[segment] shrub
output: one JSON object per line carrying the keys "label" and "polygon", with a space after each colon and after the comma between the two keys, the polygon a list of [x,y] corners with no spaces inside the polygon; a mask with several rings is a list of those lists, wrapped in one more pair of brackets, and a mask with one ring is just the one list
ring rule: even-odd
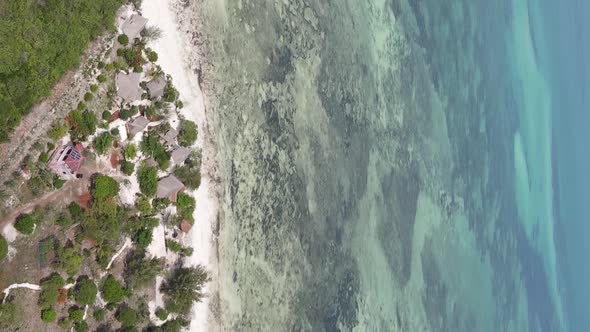
{"label": "shrub", "polygon": [[126,160],[132,160],[136,158],[137,154],[137,146],[134,144],[128,144],[124,151],[124,156]]}
{"label": "shrub", "polygon": [[100,175],[93,178],[91,193],[94,200],[104,201],[105,200],[117,196],[119,192],[119,184],[112,178],[108,176]]}
{"label": "shrub", "polygon": [[110,63],[105,66],[105,70],[109,71],[110,72],[114,70],[114,64],[112,63]]}
{"label": "shrub", "polygon": [[193,214],[196,204],[195,199],[189,195],[184,193],[178,193],[177,198],[176,207],[177,205],[178,213],[179,215],[186,219],[193,220]]}
{"label": "shrub", "polygon": [[39,156],[39,162],[43,163],[47,163],[49,159],[49,157],[47,153],[46,152],[42,152]]}
{"label": "shrub", "polygon": [[103,61],[99,61],[97,65],[98,70],[99,69],[103,69],[105,67],[105,63]]}
{"label": "shrub", "polygon": [[60,179],[58,176],[54,176],[53,179],[53,185],[54,189],[61,189],[65,183],[65,180]]}
{"label": "shrub", "polygon": [[77,322],[74,324],[74,328],[75,332],[88,332],[89,330],[89,328],[87,322],[83,321],[79,321],[81,322]]}
{"label": "shrub", "polygon": [[91,94],[93,93],[87,92],[84,96],[84,100],[87,102],[92,101],[94,98],[95,97]]}
{"label": "shrub", "polygon": [[96,93],[98,90],[98,86],[94,84],[90,86],[90,90],[92,93]]}
{"label": "shrub", "polygon": [[176,106],[178,109],[182,109],[184,106],[183,102],[179,100],[176,102]]}
{"label": "shrub", "polygon": [[129,255],[126,263],[125,278],[130,289],[140,289],[153,286],[157,275],[163,272],[163,263],[161,260],[154,258],[147,258],[144,250],[135,250]]}
{"label": "shrub", "polygon": [[103,132],[103,133],[97,136],[94,140],[93,144],[96,151],[98,155],[105,155],[113,144],[113,137],[107,132]]}
{"label": "shrub", "polygon": [[103,299],[108,303],[118,303],[122,301],[124,296],[125,296],[125,292],[123,288],[120,283],[116,280],[112,274],[109,274],[105,280],[102,286],[101,291]]}
{"label": "shrub", "polygon": [[68,131],[68,128],[65,124],[61,123],[57,123],[49,130],[48,134],[51,139],[55,141],[56,141],[60,139],[66,135]]}
{"label": "shrub", "polygon": [[207,271],[200,265],[189,268],[181,267],[174,271],[172,277],[162,285],[161,290],[167,295],[166,308],[169,312],[177,313],[181,315],[186,315],[190,312],[193,302],[201,301],[203,295],[202,291],[204,284],[210,280]]}
{"label": "shrub", "polygon": [[168,312],[163,308],[160,308],[160,307],[156,310],[155,314],[160,320],[164,321],[166,320],[168,316]]}
{"label": "shrub", "polygon": [[21,214],[17,219],[14,225],[15,229],[21,233],[27,235],[28,235],[32,234],[35,228],[35,226],[37,222],[34,216],[30,214]]}
{"label": "shrub", "polygon": [[135,325],[137,321],[137,315],[136,311],[128,307],[124,307],[119,310],[119,311],[116,316],[117,320],[125,327],[130,327]]}
{"label": "shrub", "polygon": [[128,45],[129,41],[128,35],[122,34],[120,35],[119,35],[117,39],[120,44],[125,46]]}
{"label": "shrub", "polygon": [[133,237],[133,241],[135,242],[138,247],[144,249],[148,247],[152,241],[152,237],[153,233],[151,228],[144,228],[137,231],[137,232]]}
{"label": "shrub", "polygon": [[56,320],[57,316],[57,315],[56,311],[52,308],[50,308],[42,310],[41,314],[41,318],[43,322],[48,323],[54,322]]}
{"label": "shrub", "polygon": [[1,261],[7,256],[8,252],[8,244],[5,238],[1,235],[0,236],[0,261]]}
{"label": "shrub", "polygon": [[197,126],[194,122],[187,120],[183,120],[181,123],[179,133],[177,138],[179,145],[186,147],[193,145],[197,138],[198,134]]}
{"label": "shrub", "polygon": [[149,53],[148,51],[147,57],[150,62],[156,62],[158,59],[158,54],[154,51],[150,51]]}
{"label": "shrub", "polygon": [[83,305],[89,305],[94,303],[96,298],[97,292],[97,288],[93,281],[87,278],[83,278],[76,286],[75,293],[75,298],[77,303]]}
{"label": "shrub", "polygon": [[154,198],[152,202],[153,208],[157,211],[161,211],[168,207],[170,204],[171,203],[169,199],[165,198]]}
{"label": "shrub", "polygon": [[60,247],[56,250],[57,258],[57,264],[70,276],[77,274],[80,266],[84,260],[84,256],[74,247]]}
{"label": "shrub", "polygon": [[108,111],[104,111],[102,114],[102,119],[106,121],[110,121],[112,118],[112,114]]}
{"label": "shrub", "polygon": [[65,330],[69,329],[70,325],[68,318],[63,318],[58,321],[58,326],[63,329]]}
{"label": "shrub", "polygon": [[55,222],[56,224],[61,226],[65,228],[66,227],[70,226],[72,223],[72,219],[69,214],[63,213],[57,217],[57,218]]}
{"label": "shrub", "polygon": [[52,142],[48,142],[47,145],[47,149],[49,152],[55,149],[55,145]]}
{"label": "shrub", "polygon": [[41,283],[41,291],[39,294],[39,298],[38,302],[41,308],[49,308],[55,303],[56,303],[59,297],[59,289],[63,287],[65,282],[59,274],[55,273]]}
{"label": "shrub", "polygon": [[137,200],[136,203],[136,207],[140,213],[144,215],[148,215],[152,213],[152,207],[148,198],[144,196],[140,196]]}
{"label": "shrub", "polygon": [[[101,74],[97,76],[97,78],[98,82],[103,83],[107,81],[107,76],[103,74]],[[112,67],[112,64],[111,65]]]}
{"label": "shrub", "polygon": [[200,168],[196,165],[187,164],[177,168],[174,172],[175,176],[188,188],[193,190],[198,188],[200,186],[201,180]]}
{"label": "shrub", "polygon": [[116,128],[112,128],[110,132],[112,134],[110,135],[117,136],[119,135],[119,129],[115,127]]}
{"label": "shrub", "polygon": [[83,319],[84,314],[84,310],[80,308],[76,307],[73,307],[69,309],[69,317],[74,323],[81,322]]}
{"label": "shrub", "polygon": [[77,106],[77,110],[79,111],[83,111],[86,110],[87,107],[85,103],[81,102],[79,102]]}
{"label": "shrub", "polygon": [[100,321],[104,320],[104,319],[106,315],[106,310],[101,308],[96,308],[93,313],[93,317],[94,317],[96,321]]}
{"label": "shrub", "polygon": [[151,197],[155,195],[157,191],[158,181],[157,170],[155,167],[147,166],[143,166],[138,169],[137,176],[140,187],[141,192],[148,197]]}
{"label": "shrub", "polygon": [[134,164],[126,160],[123,160],[120,162],[120,166],[122,173],[128,176],[132,175],[134,170]]}

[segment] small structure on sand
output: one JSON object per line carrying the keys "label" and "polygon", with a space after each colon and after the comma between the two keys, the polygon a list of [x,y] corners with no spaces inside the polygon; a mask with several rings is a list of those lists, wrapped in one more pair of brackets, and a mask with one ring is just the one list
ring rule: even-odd
{"label": "small structure on sand", "polygon": [[148,90],[150,99],[155,99],[159,98],[163,96],[166,85],[167,82],[165,78],[161,77],[149,81],[146,85],[146,86]]}
{"label": "small structure on sand", "polygon": [[131,40],[139,36],[140,32],[144,29],[146,25],[148,20],[140,15],[134,14],[123,23],[122,28],[123,33]]}
{"label": "small structure on sand", "polygon": [[149,120],[143,116],[139,116],[130,121],[126,124],[126,128],[128,133],[129,138],[133,137],[137,134],[141,132],[143,132],[149,123]]}
{"label": "small structure on sand", "polygon": [[75,144],[71,142],[62,146],[55,150],[48,164],[50,171],[63,179],[71,179],[75,178],[76,174],[79,170],[85,157],[82,155],[83,149],[82,144],[78,143]]}
{"label": "small structure on sand", "polygon": [[180,228],[182,232],[187,233],[192,229],[192,225],[187,219],[183,219],[181,223],[180,224]]}
{"label": "small structure on sand", "polygon": [[176,202],[178,193],[184,189],[183,183],[177,178],[173,174],[163,178],[159,180],[157,189],[156,198],[168,198],[172,202]]}
{"label": "small structure on sand", "polygon": [[183,163],[190,155],[192,151],[188,148],[184,147],[177,147],[172,151],[171,156],[172,159],[175,165],[179,165]]}
{"label": "small structure on sand", "polygon": [[131,103],[140,99],[141,99],[142,91],[139,85],[141,74],[133,72],[128,74],[121,73],[117,74],[116,81],[117,88],[117,92],[118,96],[122,98],[125,103]]}
{"label": "small structure on sand", "polygon": [[166,144],[172,146],[176,144],[176,138],[178,135],[179,134],[177,130],[173,128],[171,128],[164,134],[166,135],[161,136],[162,139],[164,144]]}

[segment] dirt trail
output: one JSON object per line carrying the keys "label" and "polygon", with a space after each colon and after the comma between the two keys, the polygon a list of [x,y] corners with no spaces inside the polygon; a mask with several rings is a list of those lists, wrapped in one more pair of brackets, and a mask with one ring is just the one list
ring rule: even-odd
{"label": "dirt trail", "polygon": [[15,221],[15,220],[20,214],[32,212],[35,208],[40,207],[40,208],[45,207],[51,204],[64,203],[68,203],[77,200],[80,195],[87,191],[88,181],[84,180],[71,180],[66,182],[61,189],[52,191],[23,205],[11,211],[12,212],[0,220],[0,234],[6,225]]}

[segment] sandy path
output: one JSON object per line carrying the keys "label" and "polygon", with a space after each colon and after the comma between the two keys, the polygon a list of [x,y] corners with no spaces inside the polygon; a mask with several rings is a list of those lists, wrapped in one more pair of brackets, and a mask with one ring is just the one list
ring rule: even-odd
{"label": "sandy path", "polygon": [[[142,4],[142,14],[149,20],[147,25],[155,25],[162,30],[161,38],[148,44],[159,56],[158,63],[166,73],[172,75],[173,83],[180,93],[180,99],[185,103],[181,113],[184,117],[197,123],[199,131],[199,137],[195,147],[205,148],[206,136],[208,132],[204,97],[200,88],[197,71],[191,69],[190,59],[194,60],[196,52],[188,42],[186,36],[181,32],[174,10],[175,0],[144,0]],[[209,271],[214,270],[215,261],[212,257],[213,252],[213,226],[217,211],[217,202],[211,189],[210,179],[206,170],[209,165],[210,160],[204,158],[202,168],[202,181],[198,190],[190,193],[196,198],[196,208],[194,213],[195,223],[192,229],[188,234],[185,243],[194,249],[193,255],[186,258],[185,264],[192,266],[200,264],[206,267]],[[205,297],[202,302],[196,303],[193,307],[189,331],[204,331],[208,329],[209,318],[209,298]],[[207,283],[203,292],[208,293],[210,287]]]}

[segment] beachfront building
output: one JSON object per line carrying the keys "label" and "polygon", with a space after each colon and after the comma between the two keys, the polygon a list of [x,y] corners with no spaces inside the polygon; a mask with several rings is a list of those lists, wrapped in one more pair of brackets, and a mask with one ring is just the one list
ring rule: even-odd
{"label": "beachfront building", "polygon": [[138,37],[143,29],[144,29],[146,25],[148,20],[141,16],[137,14],[132,14],[130,18],[125,21],[122,26],[122,32],[131,40],[132,40]]}
{"label": "beachfront building", "polygon": [[79,170],[85,158],[82,154],[83,150],[82,144],[78,143],[75,144],[71,142],[56,149],[51,158],[48,164],[50,171],[63,179],[70,179],[75,178],[76,174]]}
{"label": "beachfront building", "polygon": [[144,131],[148,124],[149,124],[149,120],[143,116],[138,116],[127,123],[126,126],[127,131],[129,139],[131,139],[137,134]]}
{"label": "beachfront building", "polygon": [[170,128],[165,134],[160,136],[161,138],[161,142],[166,145],[171,146],[177,145],[176,144],[176,139],[179,133],[176,129],[172,128]]}
{"label": "beachfront building", "polygon": [[128,74],[122,73],[117,74],[116,80],[117,92],[118,96],[122,98],[124,102],[129,103],[133,103],[133,102],[141,99],[142,92],[143,92],[139,85],[141,76],[140,73],[133,72]]}
{"label": "beachfront building", "polygon": [[182,147],[179,146],[175,148],[174,149],[171,154],[171,158],[173,161],[175,165],[180,165],[190,156],[191,152],[190,148]]}
{"label": "beachfront building", "polygon": [[149,95],[150,99],[155,100],[163,96],[164,94],[165,89],[167,81],[164,77],[159,77],[148,82],[146,85]]}
{"label": "beachfront building", "polygon": [[173,174],[163,178],[159,180],[157,189],[156,198],[168,198],[172,202],[176,202],[178,193],[184,189],[183,183],[177,178]]}

